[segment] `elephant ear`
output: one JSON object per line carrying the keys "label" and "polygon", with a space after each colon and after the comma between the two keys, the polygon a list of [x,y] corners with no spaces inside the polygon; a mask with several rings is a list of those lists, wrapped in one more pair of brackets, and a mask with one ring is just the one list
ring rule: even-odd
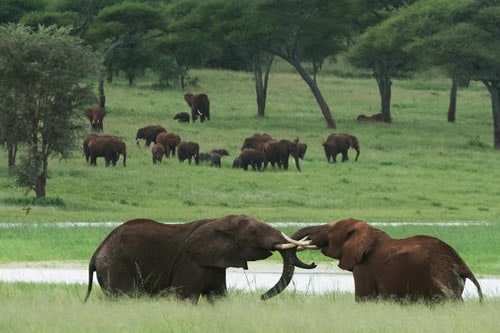
{"label": "elephant ear", "polygon": [[238,227],[238,219],[226,218],[224,219],[217,219],[211,222],[205,224],[196,229],[186,240],[186,251],[191,258],[199,264],[203,266],[208,266],[224,268],[231,267],[238,267],[247,268],[247,261],[241,257],[234,236]]}
{"label": "elephant ear", "polygon": [[345,270],[352,271],[354,267],[362,262],[363,258],[373,250],[376,238],[376,233],[374,229],[366,223],[362,221],[355,221],[347,231],[345,237],[346,237],[342,247],[342,252],[339,263],[339,267]]}

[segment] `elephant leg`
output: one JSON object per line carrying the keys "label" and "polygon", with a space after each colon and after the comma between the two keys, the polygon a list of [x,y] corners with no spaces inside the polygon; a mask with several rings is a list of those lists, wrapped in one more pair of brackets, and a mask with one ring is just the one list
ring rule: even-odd
{"label": "elephant leg", "polygon": [[346,151],[342,151],[342,162],[344,162],[348,161],[348,156],[347,149]]}
{"label": "elephant leg", "polygon": [[333,152],[332,157],[332,159],[333,163],[336,163],[336,159],[338,152]]}
{"label": "elephant leg", "polygon": [[90,158],[90,165],[96,166],[96,163],[97,157],[92,155]]}
{"label": "elephant leg", "polygon": [[364,301],[369,300],[376,299],[379,293],[376,283],[373,277],[373,272],[367,267],[361,265],[354,267],[353,272],[354,281],[355,289],[355,301]]}

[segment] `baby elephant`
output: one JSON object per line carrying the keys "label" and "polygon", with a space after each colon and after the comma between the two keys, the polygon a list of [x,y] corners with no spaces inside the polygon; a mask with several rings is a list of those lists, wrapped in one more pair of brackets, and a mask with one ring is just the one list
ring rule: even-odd
{"label": "baby elephant", "polygon": [[153,164],[156,164],[156,162],[162,162],[162,159],[165,153],[165,149],[162,143],[156,143],[152,148],[152,158]]}
{"label": "baby elephant", "polygon": [[190,117],[189,113],[185,112],[179,112],[174,115],[173,119],[178,121],[180,123],[189,123],[190,121]]}

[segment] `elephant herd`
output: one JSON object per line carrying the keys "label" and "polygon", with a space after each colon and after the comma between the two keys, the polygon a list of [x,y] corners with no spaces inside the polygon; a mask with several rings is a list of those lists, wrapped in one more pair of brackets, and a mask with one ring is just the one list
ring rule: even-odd
{"label": "elephant herd", "polygon": [[128,221],[114,229],[97,248],[91,258],[89,265],[86,301],[90,297],[94,272],[103,291],[107,296],[172,295],[195,302],[202,296],[211,300],[226,295],[226,268],[231,267],[247,268],[247,262],[267,259],[275,251],[279,252],[283,260],[282,275],[277,283],[260,297],[264,300],[276,296],[286,288],[292,279],[295,267],[314,269],[317,265],[301,262],[296,251],[318,249],[326,256],[338,260],[340,269],[352,272],[354,280],[356,301],[382,300],[393,300],[404,303],[420,301],[431,304],[447,300],[461,300],[466,278],[470,279],[476,287],[481,301],[482,293],[480,285],[466,264],[453,248],[439,239],[429,236],[416,236],[403,239],[393,239],[383,231],[375,228],[363,221],[350,218],[326,224],[303,227],[289,237],[268,224],[246,215],[230,215],[219,218],[204,219],[182,224],[166,224],[147,219],[136,219]]}

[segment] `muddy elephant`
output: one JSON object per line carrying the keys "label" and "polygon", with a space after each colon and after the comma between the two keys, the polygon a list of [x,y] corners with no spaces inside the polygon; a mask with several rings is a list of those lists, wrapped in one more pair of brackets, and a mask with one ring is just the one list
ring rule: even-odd
{"label": "muddy elephant", "polygon": [[189,113],[185,112],[179,112],[174,115],[173,119],[178,121],[180,123],[189,123],[190,121],[190,117]]}
{"label": "muddy elephant", "polygon": [[177,154],[178,158],[181,163],[185,161],[187,159],[190,165],[193,158],[197,166],[199,163],[199,155],[200,155],[199,151],[200,147],[198,143],[197,142],[189,141],[183,141],[178,145],[177,150]]}
{"label": "muddy elephant", "polygon": [[171,132],[162,132],[157,135],[156,139],[156,143],[160,143],[164,146],[165,150],[165,155],[166,157],[170,157],[170,153],[172,153],[172,157],[176,155],[176,147],[180,144],[182,140],[180,136],[178,134]]}
{"label": "muddy elephant", "polygon": [[97,136],[91,139],[88,143],[87,149],[90,160],[90,164],[96,166],[96,162],[98,157],[103,157],[105,160],[105,165],[108,166],[111,164],[115,166],[121,154],[123,157],[123,165],[125,168],[126,164],[127,153],[126,150],[126,143],[118,137],[110,135],[105,135],[101,136]]}
{"label": "muddy elephant", "polygon": [[[266,162],[266,155],[262,151],[252,148],[246,148],[241,151],[239,157],[240,168],[244,169],[245,171],[247,170],[250,165],[254,171],[263,171],[264,166]],[[234,168],[234,162],[233,165]]]}
{"label": "muddy elephant", "polygon": [[212,299],[226,295],[226,271],[227,267],[248,268],[247,262],[266,259],[275,251],[279,251],[283,259],[283,274],[277,284],[262,296],[263,299],[275,296],[285,289],[292,277],[295,266],[305,268],[315,268],[314,264],[306,265],[295,256],[295,245],[287,242],[281,232],[267,224],[245,215],[229,215],[219,218],[205,219],[179,224],[165,224],[147,219],[136,219],[128,221],[113,230],[96,249],[90,260],[88,286],[85,302],[90,297],[94,272],[103,291],[108,296],[127,295],[131,296],[148,295],[163,295],[172,294],[181,299],[188,299],[196,301],[202,296]]}
{"label": "muddy elephant", "polygon": [[163,126],[159,125],[149,125],[138,129],[136,136],[136,142],[138,146],[140,138],[145,140],[145,147],[149,147],[152,142],[156,144],[156,138],[158,134],[163,132],[167,132],[167,131]]}
{"label": "muddy elephant", "polygon": [[356,162],[360,154],[360,146],[357,137],[349,134],[343,133],[339,133],[333,134],[327,137],[326,141],[322,144],[324,148],[325,155],[329,164],[331,158],[333,163],[337,162],[336,161],[336,157],[340,152],[342,155],[342,162],[348,161],[348,152],[349,148],[355,149],[357,153],[355,159]]}
{"label": "muddy elephant", "polygon": [[199,94],[186,93],[184,96],[185,101],[191,109],[191,118],[194,123],[199,117],[201,122],[204,122],[206,118],[206,120],[210,120],[210,104],[209,99],[207,95],[203,93]]}
{"label": "muddy elephant", "polygon": [[165,149],[162,143],[156,143],[152,148],[152,160],[153,164],[156,164],[157,162],[161,163],[164,155],[165,155]]}
{"label": "muddy elephant", "polygon": [[290,155],[293,157],[297,170],[301,171],[299,159],[300,159],[300,149],[304,149],[303,153],[305,154],[305,150],[308,146],[299,146],[299,140],[298,138],[293,141],[287,140],[272,140],[262,144],[261,149],[265,153],[266,157],[265,169],[270,162],[273,168],[277,165],[279,169],[288,170],[289,163],[289,159]]}
{"label": "muddy elephant", "polygon": [[98,106],[98,107],[86,109],[85,111],[85,115],[88,119],[89,120],[91,129],[97,132],[102,132],[103,130],[103,118],[105,117],[106,113],[105,108],[101,107]]}
{"label": "muddy elephant", "polygon": [[383,117],[382,113],[375,113],[377,114],[369,115],[369,116],[362,114],[357,117],[357,120],[360,121],[365,121],[374,122],[383,121]]}
{"label": "muddy elephant", "polygon": [[363,221],[350,218],[327,224],[306,227],[299,230],[291,237],[295,239],[302,239],[307,236],[313,246],[319,248],[324,255],[339,260],[338,266],[342,269],[353,272],[355,291],[355,297],[356,301],[387,299],[405,302],[421,301],[432,303],[447,300],[461,300],[466,278],[470,279],[476,287],[481,300],[483,296],[480,285],[469,268],[456,251],[449,245],[435,237],[422,235],[401,239],[393,239],[385,232],[375,228]]}
{"label": "muddy elephant", "polygon": [[273,140],[272,136],[266,133],[255,133],[251,136],[245,138],[243,144],[241,148],[241,150],[248,148],[260,149],[261,145],[266,142]]}

